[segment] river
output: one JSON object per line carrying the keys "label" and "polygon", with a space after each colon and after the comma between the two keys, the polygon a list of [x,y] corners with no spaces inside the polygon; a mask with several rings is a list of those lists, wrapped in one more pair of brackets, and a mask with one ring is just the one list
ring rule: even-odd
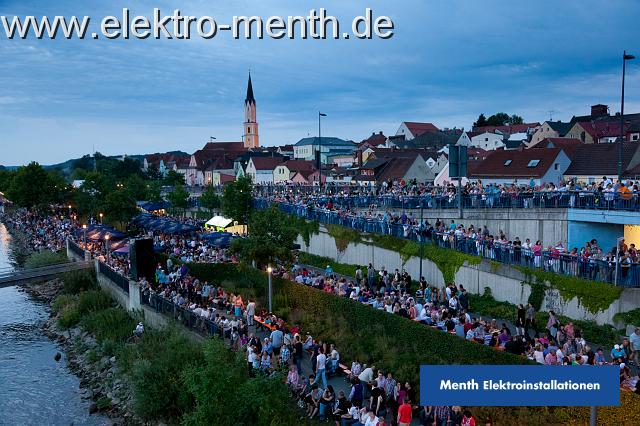
{"label": "river", "polygon": [[[105,417],[89,415],[90,401],[83,400],[78,378],[67,369],[65,356],[58,363],[54,359],[55,354],[63,350],[43,334],[41,327],[49,315],[49,308],[47,304],[34,300],[19,287],[0,288],[0,425],[106,425],[110,423]],[[11,267],[10,254],[10,246],[11,238],[4,225],[0,222],[0,269]]]}

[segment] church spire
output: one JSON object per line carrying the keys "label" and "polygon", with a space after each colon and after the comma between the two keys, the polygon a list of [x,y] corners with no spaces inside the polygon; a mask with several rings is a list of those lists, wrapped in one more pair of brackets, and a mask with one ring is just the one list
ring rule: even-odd
{"label": "church spire", "polygon": [[251,76],[250,72],[249,75],[247,91],[245,102],[245,104],[251,103],[255,104],[255,100],[253,92],[251,77]]}

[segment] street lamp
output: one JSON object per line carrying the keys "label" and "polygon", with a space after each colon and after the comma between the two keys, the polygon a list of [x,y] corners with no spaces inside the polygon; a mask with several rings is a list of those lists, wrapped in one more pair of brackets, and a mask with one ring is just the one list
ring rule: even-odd
{"label": "street lamp", "polygon": [[269,311],[271,314],[272,310],[272,274],[273,270],[270,264],[267,268],[268,276],[268,299]]}
{"label": "street lamp", "polygon": [[216,137],[212,136],[210,136],[210,142],[213,142],[213,140],[216,140]]}
{"label": "street lamp", "polygon": [[625,87],[625,83],[626,61],[635,59],[635,55],[627,54],[625,49],[623,52],[622,86],[621,95],[620,127],[619,155],[618,158],[618,179],[621,183],[622,180],[623,169],[623,153],[624,131],[624,109]]}
{"label": "street lamp", "polygon": [[87,224],[83,224],[82,226],[83,230],[83,240],[84,248],[86,251],[87,247]]}
{"label": "street lamp", "polygon": [[319,156],[319,189],[322,190],[322,156],[321,149],[322,145],[321,132],[321,117],[326,117],[327,115],[319,111],[318,114],[318,144],[319,148],[318,149],[319,153],[318,158]]}
{"label": "street lamp", "polygon": [[102,213],[99,214],[100,219],[100,223],[102,226],[103,222],[103,218],[104,214]]}
{"label": "street lamp", "polygon": [[108,234],[106,235],[105,236],[105,245],[107,257],[107,264],[109,264],[110,258],[110,247],[109,243],[110,239],[110,235]]}

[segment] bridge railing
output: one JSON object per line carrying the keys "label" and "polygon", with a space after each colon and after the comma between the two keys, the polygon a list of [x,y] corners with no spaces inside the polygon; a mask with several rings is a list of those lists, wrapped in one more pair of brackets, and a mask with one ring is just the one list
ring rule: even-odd
{"label": "bridge railing", "polygon": [[[535,252],[531,249],[518,248],[512,244],[504,244],[497,242],[470,238],[453,234],[429,231],[418,226],[392,222],[382,219],[341,214],[335,211],[307,206],[284,203],[278,203],[280,210],[288,214],[319,222],[325,224],[337,225],[353,229],[360,232],[387,235],[419,242],[427,243],[477,256],[504,264],[541,270],[558,274],[578,277],[595,281],[600,281],[627,287],[640,287],[640,264],[632,262],[617,262],[613,259],[608,260],[556,252],[552,250],[540,250]],[[267,208],[271,203],[259,199],[255,201],[255,208]]]}
{"label": "bridge railing", "polygon": [[[579,191],[550,191],[542,192],[503,193],[465,194],[462,198],[463,208],[468,209],[540,208],[545,209],[571,208],[599,210],[640,211],[640,194],[636,193],[623,194],[615,192],[604,192],[600,193]],[[405,210],[420,209],[458,209],[459,203],[455,194],[427,194],[419,196],[388,194],[379,195],[361,194],[350,194],[314,194],[311,199],[316,205],[325,206],[330,203],[336,206],[348,208],[368,208],[372,206]],[[268,197],[259,199],[267,200]]]}
{"label": "bridge railing", "polygon": [[110,280],[116,284],[119,288],[127,294],[129,294],[129,279],[125,276],[116,271],[106,264],[102,262],[98,261],[98,271],[105,276]]}

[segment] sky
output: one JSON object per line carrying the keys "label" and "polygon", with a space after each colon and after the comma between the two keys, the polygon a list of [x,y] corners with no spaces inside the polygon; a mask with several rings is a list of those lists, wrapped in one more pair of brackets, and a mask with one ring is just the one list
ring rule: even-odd
{"label": "sky", "polygon": [[241,141],[248,69],[251,73],[257,106],[261,145],[271,146],[293,143],[309,135],[317,135],[317,113],[326,113],[321,134],[359,141],[378,131],[393,135],[402,121],[426,121],[441,127],[470,127],[480,113],[491,114],[501,111],[520,115],[528,122],[569,119],[574,115],[588,115],[590,104],[609,104],[612,113],[620,110],[621,59],[623,48],[639,57],[627,64],[625,112],[640,112],[640,3],[636,0],[521,1],[505,0],[367,0],[192,0],[188,1],[142,0],[60,0],[54,1],[0,0],[0,16],[88,15],[98,22],[106,15],[121,15],[123,6],[131,9],[133,14],[152,16],[154,6],[169,14],[176,8],[189,15],[215,17],[220,23],[230,22],[233,15],[307,15],[310,9],[324,7],[329,14],[341,18],[341,31],[350,28],[352,18],[371,8],[375,16],[388,15],[396,25],[393,38],[386,40],[235,40],[226,32],[212,39],[172,40],[8,40],[0,34],[0,165],[22,165],[34,160],[48,165],[96,151],[109,155],[161,152],[172,150],[196,151],[213,136],[219,141]]}

